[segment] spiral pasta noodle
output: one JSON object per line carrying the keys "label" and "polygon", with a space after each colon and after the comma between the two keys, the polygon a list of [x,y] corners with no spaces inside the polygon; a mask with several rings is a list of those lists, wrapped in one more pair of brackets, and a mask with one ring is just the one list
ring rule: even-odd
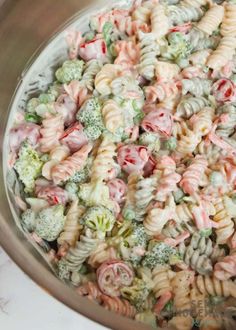
{"label": "spiral pasta noodle", "polygon": [[208,35],[212,35],[212,34],[218,27],[222,21],[223,20],[224,12],[224,7],[222,6],[214,5],[209,9],[203,17],[198,23],[197,25],[196,25],[198,29],[202,31]]}
{"label": "spiral pasta noodle", "polygon": [[162,230],[165,225],[173,216],[173,215],[175,208],[175,204],[171,195],[167,200],[166,204],[163,209],[161,208],[154,208],[150,210],[147,216],[144,221],[144,225],[146,230],[149,235],[156,235],[160,234]]}
{"label": "spiral pasta noodle", "polygon": [[61,182],[66,181],[76,173],[76,172],[81,170],[84,166],[92,146],[88,145],[83,146],[80,150],[76,152],[71,156],[64,160],[59,164],[52,168],[52,178],[54,183],[57,184]]}
{"label": "spiral pasta noodle", "polygon": [[103,262],[115,259],[116,255],[116,251],[115,250],[112,246],[110,248],[105,242],[101,242],[97,247],[95,251],[91,253],[91,254],[88,260],[88,264],[95,268],[98,268]]}
{"label": "spiral pasta noodle", "polygon": [[176,115],[180,117],[188,119],[189,118],[194,114],[198,113],[202,108],[207,106],[209,105],[209,101],[206,98],[202,97],[184,97],[178,105],[177,108]]}
{"label": "spiral pasta noodle", "polygon": [[76,242],[78,239],[80,231],[82,227],[79,223],[79,219],[81,218],[85,211],[85,209],[82,205],[78,205],[78,200],[75,200],[71,205],[66,217],[66,221],[62,232],[58,238],[57,241],[60,246],[64,243],[68,243],[70,246],[74,246]]}
{"label": "spiral pasta noodle", "polygon": [[65,265],[67,271],[72,272],[79,272],[80,268],[83,263],[91,254],[97,247],[99,243],[100,240],[98,238],[94,238],[92,233],[88,230],[83,234],[81,235],[79,241],[77,241],[75,246],[70,248],[67,253],[66,256],[61,259],[60,262],[61,265]]}
{"label": "spiral pasta noodle", "polygon": [[101,64],[98,60],[91,60],[87,63],[86,63],[82,79],[82,83],[89,89],[87,90],[93,91],[94,89],[95,78],[98,73],[101,69],[102,65]]}
{"label": "spiral pasta noodle", "polygon": [[210,255],[212,251],[212,243],[210,239],[206,240],[203,236],[201,239],[201,237],[198,233],[194,233],[191,239],[191,240],[190,244],[186,247],[184,243],[179,244],[179,251],[182,256],[184,261],[187,265],[191,266],[192,269],[197,270],[199,274],[206,275],[211,273],[213,269],[212,264],[210,257]]}
{"label": "spiral pasta noodle", "polygon": [[236,37],[236,6],[235,4],[227,3],[225,7],[225,13],[221,27],[220,31],[223,36],[226,37]]}
{"label": "spiral pasta noodle", "polygon": [[118,298],[119,297],[111,297],[103,295],[101,297],[103,307],[108,310],[113,311],[123,316],[129,317],[130,318],[134,318],[136,312],[135,308],[131,305],[130,304],[127,300]]}
{"label": "spiral pasta noodle", "polygon": [[199,275],[195,278],[195,282],[196,286],[201,293],[207,296],[207,295],[223,297],[228,297],[230,296],[235,297],[236,295],[236,285],[233,281],[229,280],[225,281],[220,281],[217,279],[213,277]]}
{"label": "spiral pasta noodle", "polygon": [[95,78],[95,88],[99,93],[103,95],[107,95],[111,94],[112,91],[110,86],[112,81],[118,76],[121,71],[121,67],[119,65],[111,64],[107,64],[102,67],[102,68],[97,74]]}
{"label": "spiral pasta noodle", "polygon": [[147,208],[149,204],[154,198],[154,193],[156,186],[156,182],[157,184],[155,177],[150,177],[152,178],[143,178],[137,182],[136,186],[135,197],[135,212],[136,220],[142,220],[147,211]]}
{"label": "spiral pasta noodle", "polygon": [[204,136],[206,135],[210,132],[213,122],[214,113],[214,109],[209,107],[206,107],[201,110],[193,117],[189,120],[192,122],[193,128],[193,129],[196,133],[202,135],[200,136]]}
{"label": "spiral pasta noodle", "polygon": [[[38,245],[55,274],[68,285],[73,285],[76,293],[107,309],[155,328],[168,328],[180,330],[189,330],[198,326],[201,330],[208,327],[234,329],[236,286],[236,160],[236,6],[233,0],[217,2],[210,0],[120,0],[115,4],[90,15],[86,31],[71,31],[67,37],[67,58],[57,69],[50,85],[34,97],[19,104],[13,125],[7,133],[8,145],[7,183],[12,200],[16,202],[19,223],[28,238]],[[224,311],[216,315],[209,315],[210,306],[220,311],[224,306]]]}
{"label": "spiral pasta noodle", "polygon": [[86,296],[89,299],[95,301],[100,301],[100,296],[101,298],[102,293],[99,289],[96,283],[89,281],[88,282],[78,287],[76,290],[77,293],[82,296]]}
{"label": "spiral pasta noodle", "polygon": [[164,36],[168,33],[169,27],[169,22],[168,18],[165,13],[166,9],[164,5],[158,4],[152,9],[151,16],[151,22],[152,32],[158,40]]}
{"label": "spiral pasta noodle", "polygon": [[214,52],[210,55],[207,62],[207,66],[212,69],[219,69],[226,65],[233,57],[235,53],[236,43],[236,39],[230,36],[226,36],[221,39],[221,40],[218,46]]}
{"label": "spiral pasta noodle", "polygon": [[40,148],[42,152],[48,152],[50,151],[59,145],[59,140],[64,130],[64,124],[63,117],[60,115],[55,115],[44,119],[42,123],[42,128],[40,129],[40,133],[42,137],[40,139]]}
{"label": "spiral pasta noodle", "polygon": [[201,156],[197,155],[199,156],[196,156],[192,163],[183,174],[183,177],[180,183],[181,186],[186,193],[192,194],[197,191],[199,183],[201,182],[201,178],[205,171],[207,167],[207,162],[205,158]]}
{"label": "spiral pasta noodle", "polygon": [[177,314],[185,311],[190,313],[191,306],[190,293],[190,285],[193,281],[194,277],[193,272],[189,271],[181,271],[177,273],[176,274],[171,283],[174,295],[174,304],[175,310]]}
{"label": "spiral pasta noodle", "polygon": [[124,116],[122,110],[114,100],[109,100],[105,102],[102,109],[102,113],[105,125],[105,126],[107,129],[109,131],[114,134],[118,132],[119,128],[122,128],[124,125]]}
{"label": "spiral pasta noodle", "polygon": [[156,298],[158,298],[160,297],[167,292],[172,292],[173,287],[172,289],[171,281],[175,274],[171,271],[169,266],[167,265],[157,265],[154,269],[152,273],[153,278],[152,279],[154,284],[153,291],[154,293]]}
{"label": "spiral pasta noodle", "polygon": [[218,198],[215,202],[214,204],[216,212],[215,216],[214,216],[213,220],[219,223],[219,228],[216,229],[217,238],[217,242],[220,244],[224,244],[234,232],[234,224],[225,206],[225,203],[223,198]]}
{"label": "spiral pasta noodle", "polygon": [[199,134],[197,134],[190,129],[188,127],[186,123],[182,123],[177,129],[177,133],[176,136],[178,140],[177,145],[177,151],[184,154],[192,153],[196,148],[197,146],[201,141],[201,135]]}
{"label": "spiral pasta noodle", "polygon": [[155,73],[155,67],[157,63],[157,58],[156,58],[159,53],[159,47],[156,41],[155,36],[153,33],[143,33],[141,31],[139,35],[140,39],[140,63],[138,66],[139,73],[145,77],[146,79],[150,80],[154,77]]}
{"label": "spiral pasta noodle", "polygon": [[116,147],[114,143],[110,142],[108,138],[103,138],[103,139],[98,149],[97,155],[94,161],[93,165],[91,169],[91,176],[92,180],[101,180],[101,181],[105,180],[105,181],[112,177],[112,171],[114,171],[116,167],[116,162],[115,164],[114,158],[116,155]]}
{"label": "spiral pasta noodle", "polygon": [[197,7],[193,7],[189,5],[178,5],[174,6],[170,6],[169,9],[169,16],[170,20],[173,25],[180,25],[187,22],[192,21],[197,21],[203,16],[203,12],[201,8]]}

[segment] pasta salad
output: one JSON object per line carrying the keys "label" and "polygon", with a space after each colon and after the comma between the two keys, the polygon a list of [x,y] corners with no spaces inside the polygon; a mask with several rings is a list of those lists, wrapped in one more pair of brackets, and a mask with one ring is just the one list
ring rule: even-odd
{"label": "pasta salad", "polygon": [[18,112],[9,134],[9,166],[17,177],[20,186],[15,191],[15,201],[21,212],[21,226],[46,252],[59,278],[75,288],[79,295],[85,296],[109,310],[159,328],[167,326],[177,330],[206,329],[235,329],[236,282],[236,100],[236,1],[224,1],[220,5],[207,0],[136,0],[128,7],[114,8],[91,17],[88,31],[69,30],[67,34],[68,58],[55,72],[55,81],[49,88],[27,102],[24,112]]}

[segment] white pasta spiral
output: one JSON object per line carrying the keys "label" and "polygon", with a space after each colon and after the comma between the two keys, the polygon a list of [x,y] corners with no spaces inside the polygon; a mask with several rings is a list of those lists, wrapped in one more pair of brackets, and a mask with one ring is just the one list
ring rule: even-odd
{"label": "white pasta spiral", "polygon": [[230,237],[234,232],[234,224],[225,206],[224,198],[218,198],[215,202],[214,204],[216,212],[216,213],[213,219],[214,221],[218,222],[219,226],[220,227],[216,229],[217,239],[217,243],[220,244],[225,244]]}
{"label": "white pasta spiral", "polygon": [[196,133],[197,134],[201,134],[199,135],[203,136],[207,135],[210,131],[212,127],[213,123],[214,109],[209,107],[206,107],[204,108],[194,116],[193,123],[193,129]]}
{"label": "white pasta spiral", "polygon": [[140,32],[139,34],[140,44],[140,63],[138,66],[139,73],[145,77],[145,78],[150,80],[154,77],[155,73],[155,67],[157,63],[157,56],[160,53],[158,44],[157,44],[155,36],[153,33],[144,33]]}
{"label": "white pasta spiral", "polygon": [[79,231],[80,231],[82,227],[79,223],[80,218],[81,218],[85,211],[85,207],[81,205],[78,205],[78,200],[74,200],[76,201],[73,201],[66,216],[66,221],[62,232],[58,238],[57,241],[60,246],[64,243],[68,243],[70,246],[74,246],[79,236]]}
{"label": "white pasta spiral", "polygon": [[124,117],[122,108],[118,106],[118,104],[113,100],[107,100],[104,104],[102,108],[102,113],[104,121],[105,126],[107,130],[114,134],[118,132],[118,129],[123,127],[124,125]]}
{"label": "white pasta spiral", "polygon": [[105,64],[102,68],[98,73],[95,78],[95,87],[98,92],[103,95],[107,95],[111,94],[112,91],[110,86],[112,81],[120,74],[122,69],[121,68],[119,65],[113,64]]}
{"label": "white pasta spiral", "polygon": [[170,196],[165,204],[164,208],[155,207],[149,211],[148,215],[147,216],[144,221],[144,225],[147,233],[150,235],[156,235],[160,234],[163,228],[168,221],[173,218],[173,217],[175,210],[175,203],[173,197],[174,196]]}
{"label": "white pasta spiral", "polygon": [[154,284],[153,291],[155,295],[156,299],[160,297],[167,292],[172,292],[172,288],[171,281],[175,274],[176,273],[172,272],[169,265],[162,265],[158,264],[154,269],[152,272],[153,279],[152,277],[152,279]]}
{"label": "white pasta spiral", "polygon": [[236,4],[231,3],[225,5],[225,16],[224,16],[220,31],[223,36],[226,37],[236,37]]}
{"label": "white pasta spiral", "polygon": [[177,134],[176,134],[178,142],[177,145],[177,151],[183,154],[185,154],[192,153],[196,148],[199,143],[200,143],[201,139],[201,135],[199,134],[197,134],[190,129],[188,127],[186,123],[184,121],[177,129]]}
{"label": "white pasta spiral", "polygon": [[231,296],[236,297],[236,285],[232,280],[222,281],[215,279],[217,278],[206,276],[199,275],[195,278],[195,282],[196,286],[201,293],[207,296],[207,295],[223,297],[227,297]]}
{"label": "white pasta spiral", "polygon": [[91,177],[92,181],[96,181],[98,180],[102,181],[104,180],[108,180],[113,177],[112,172],[113,170],[114,172],[117,167],[117,165],[114,159],[116,155],[116,146],[113,142],[109,141],[109,137],[104,137],[98,149],[97,155],[93,163],[91,171]]}
{"label": "white pasta spiral", "polygon": [[160,39],[165,36],[168,32],[169,28],[169,22],[168,17],[166,14],[166,10],[165,6],[161,4],[157,4],[152,10],[151,15],[151,21],[152,33],[155,35],[156,39]]}
{"label": "white pasta spiral", "polygon": [[95,78],[98,73],[101,69],[102,68],[102,64],[97,60],[95,60],[93,59],[86,63],[85,68],[82,79],[82,83],[89,89],[87,90],[93,91],[94,87]]}
{"label": "white pasta spiral", "polygon": [[191,306],[190,293],[190,285],[193,281],[194,277],[192,271],[181,271],[175,274],[175,276],[171,282],[174,294],[174,307],[177,314],[185,311],[190,313]]}
{"label": "white pasta spiral", "polygon": [[198,29],[202,31],[208,35],[212,35],[212,34],[218,27],[222,21],[223,20],[224,12],[224,7],[222,6],[214,5],[209,9],[197,25],[196,25]]}
{"label": "white pasta spiral", "polygon": [[212,69],[219,69],[227,64],[233,57],[235,53],[236,43],[236,38],[230,36],[226,36],[221,39],[221,40],[217,48],[209,57],[207,62],[207,66]]}
{"label": "white pasta spiral", "polygon": [[198,233],[194,233],[188,246],[186,246],[184,242],[180,243],[179,247],[179,251],[180,253],[183,257],[184,262],[193,269],[197,271],[199,274],[206,275],[212,272],[213,269],[212,264],[210,257],[209,257],[212,252],[212,243],[210,239],[207,240],[205,237],[201,237]]}

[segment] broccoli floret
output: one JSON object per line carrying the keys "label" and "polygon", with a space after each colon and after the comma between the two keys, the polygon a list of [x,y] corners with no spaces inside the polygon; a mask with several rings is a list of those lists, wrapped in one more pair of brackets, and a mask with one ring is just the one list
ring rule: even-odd
{"label": "broccoli floret", "polygon": [[189,43],[186,38],[182,33],[178,32],[174,32],[169,34],[168,39],[169,45],[167,46],[166,53],[165,51],[162,55],[167,58],[171,60],[174,60],[179,61],[179,60],[187,58],[191,51],[191,48]]}
{"label": "broccoli floret", "polygon": [[86,126],[94,125],[96,126],[103,127],[102,117],[101,112],[101,105],[98,98],[96,97],[92,97],[83,104],[76,116],[78,120]]}
{"label": "broccoli floret", "polygon": [[150,290],[147,286],[147,283],[141,279],[137,278],[134,278],[134,280],[131,287],[125,287],[121,289],[121,294],[125,299],[129,300],[131,304],[135,306],[138,311],[142,311],[143,309],[144,304],[150,292]]}
{"label": "broccoli floret", "polygon": [[97,207],[93,207],[89,208],[83,217],[82,216],[81,223],[84,225],[93,230],[104,233],[111,231],[115,222],[115,218],[112,212],[108,209],[102,206],[95,206]]}
{"label": "broccoli floret", "polygon": [[122,256],[125,260],[127,260],[131,262],[136,266],[139,264],[142,258],[142,253],[139,253],[146,250],[148,238],[144,226],[142,225],[131,224],[122,234],[123,238],[124,238],[121,244],[120,248]]}
{"label": "broccoli floret", "polygon": [[38,213],[37,217],[36,218],[36,222],[35,233],[40,237],[48,241],[52,241],[56,239],[62,230],[65,222],[64,209],[63,205],[54,205],[54,206],[44,209]]}
{"label": "broccoli floret", "polygon": [[88,139],[95,140],[99,137],[104,129],[101,112],[101,105],[99,102],[98,98],[94,97],[86,101],[81,108],[77,114],[76,118],[84,125],[84,132],[86,135]]}
{"label": "broccoli floret", "polygon": [[142,262],[142,265],[149,268],[153,269],[157,264],[163,264],[161,265],[168,263],[174,264],[180,260],[180,256],[176,249],[172,247],[165,244],[165,243],[152,240],[149,244],[148,251]]}
{"label": "broccoli floret", "polygon": [[66,187],[65,185],[65,189],[68,193],[69,199],[72,200],[76,200],[78,197],[78,193],[79,189],[76,183],[72,182],[67,182]]}
{"label": "broccoli floret", "polygon": [[90,125],[84,128],[84,132],[88,140],[95,140],[99,138],[102,133],[102,131],[101,127],[94,125]]}
{"label": "broccoli floret", "polygon": [[68,83],[72,81],[73,80],[80,80],[82,76],[82,73],[84,65],[84,61],[75,59],[73,60],[68,60],[63,63],[62,67],[59,68],[56,72],[56,77],[59,82],[64,83]]}
{"label": "broccoli floret", "polygon": [[69,180],[69,182],[80,183],[84,183],[89,179],[90,173],[90,166],[88,163],[82,170],[75,173]]}
{"label": "broccoli floret", "polygon": [[40,159],[38,154],[37,153],[26,140],[25,142],[23,142],[19,152],[19,157],[14,166],[14,167],[18,174],[20,179],[23,183],[25,186],[25,192],[29,193],[33,192],[35,184],[35,179],[41,174],[41,170],[43,165],[43,163]]}
{"label": "broccoli floret", "polygon": [[175,150],[177,146],[177,141],[175,137],[170,137],[169,139],[164,142],[164,148],[171,151]]}
{"label": "broccoli floret", "polygon": [[26,211],[22,213],[21,218],[22,227],[30,232],[33,232],[35,228],[36,222],[36,215],[34,211],[30,209],[27,209]]}
{"label": "broccoli floret", "polygon": [[70,280],[70,272],[68,268],[68,266],[66,260],[62,258],[58,263],[57,265],[58,269],[58,277],[61,279]]}

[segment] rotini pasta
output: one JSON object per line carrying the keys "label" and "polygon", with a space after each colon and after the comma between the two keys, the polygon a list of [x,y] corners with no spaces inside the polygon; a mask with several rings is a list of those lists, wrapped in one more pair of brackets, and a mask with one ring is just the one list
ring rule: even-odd
{"label": "rotini pasta", "polygon": [[165,6],[160,4],[158,4],[152,9],[151,16],[151,22],[152,32],[158,40],[159,39],[163,37],[168,33],[169,27],[169,22],[168,17],[165,12],[166,10]]}
{"label": "rotini pasta", "polygon": [[52,178],[54,183],[57,184],[62,183],[60,182],[66,181],[71,177],[78,171],[82,170],[85,165],[88,155],[91,149],[91,145],[85,145],[85,146],[71,156],[64,160],[60,163],[54,167],[52,169]]}
{"label": "rotini pasta", "polygon": [[124,124],[124,117],[122,109],[118,105],[114,100],[109,100],[105,102],[102,109],[102,113],[105,125],[108,131],[114,134],[119,134],[119,128],[120,130],[123,128]]}
{"label": "rotini pasta", "polygon": [[64,243],[68,243],[70,246],[74,246],[79,237],[80,231],[82,227],[79,222],[80,218],[81,218],[85,211],[85,209],[82,205],[78,205],[78,200],[75,200],[71,205],[66,216],[66,221],[62,232],[58,238],[57,241],[59,245],[63,245]]}
{"label": "rotini pasta", "polygon": [[[210,0],[122,0],[108,10],[93,14],[89,19],[87,31],[70,31],[68,37],[68,59],[56,70],[53,83],[39,95],[29,100],[23,109],[21,103],[9,135],[9,150],[3,152],[9,155],[7,184],[20,214],[20,225],[30,239],[42,249],[46,259],[59,278],[73,287],[77,293],[112,311],[158,329],[166,327],[179,330],[198,328],[234,329],[236,286],[236,160],[236,6],[233,0],[214,3]],[[209,307],[220,311],[219,315],[209,315]]]}
{"label": "rotini pasta", "polygon": [[47,118],[44,119],[42,123],[42,127],[40,130],[41,137],[39,142],[41,146],[41,148],[40,146],[42,152],[49,152],[53,149],[59,145],[59,140],[62,134],[64,129],[64,125],[63,118],[60,114],[55,116],[51,116]]}
{"label": "rotini pasta", "polygon": [[96,181],[97,180],[108,180],[116,176],[116,169],[118,165],[116,163],[114,159],[116,155],[116,148],[115,144],[109,141],[108,138],[103,138],[103,139],[98,149],[97,155],[94,161],[93,165],[91,169],[91,176],[92,180]]}
{"label": "rotini pasta", "polygon": [[155,73],[155,67],[157,63],[157,56],[160,53],[158,44],[157,44],[155,36],[153,33],[144,33],[140,32],[139,36],[140,40],[140,63],[138,66],[139,73],[145,77],[146,79],[150,80],[154,77]]}
{"label": "rotini pasta", "polygon": [[225,5],[225,13],[221,27],[220,31],[223,37],[236,37],[236,5],[232,3],[229,3]]}
{"label": "rotini pasta", "polygon": [[228,36],[224,36],[221,40],[218,46],[214,52],[210,55],[207,62],[207,66],[212,69],[219,69],[226,65],[229,61],[233,59],[233,57],[235,54],[235,48],[236,40],[234,37]]}
{"label": "rotini pasta", "polygon": [[224,7],[222,6],[214,5],[207,11],[203,18],[199,21],[197,25],[196,25],[198,29],[202,31],[208,35],[212,35],[212,34],[218,27],[221,23],[223,19],[224,13]]}

